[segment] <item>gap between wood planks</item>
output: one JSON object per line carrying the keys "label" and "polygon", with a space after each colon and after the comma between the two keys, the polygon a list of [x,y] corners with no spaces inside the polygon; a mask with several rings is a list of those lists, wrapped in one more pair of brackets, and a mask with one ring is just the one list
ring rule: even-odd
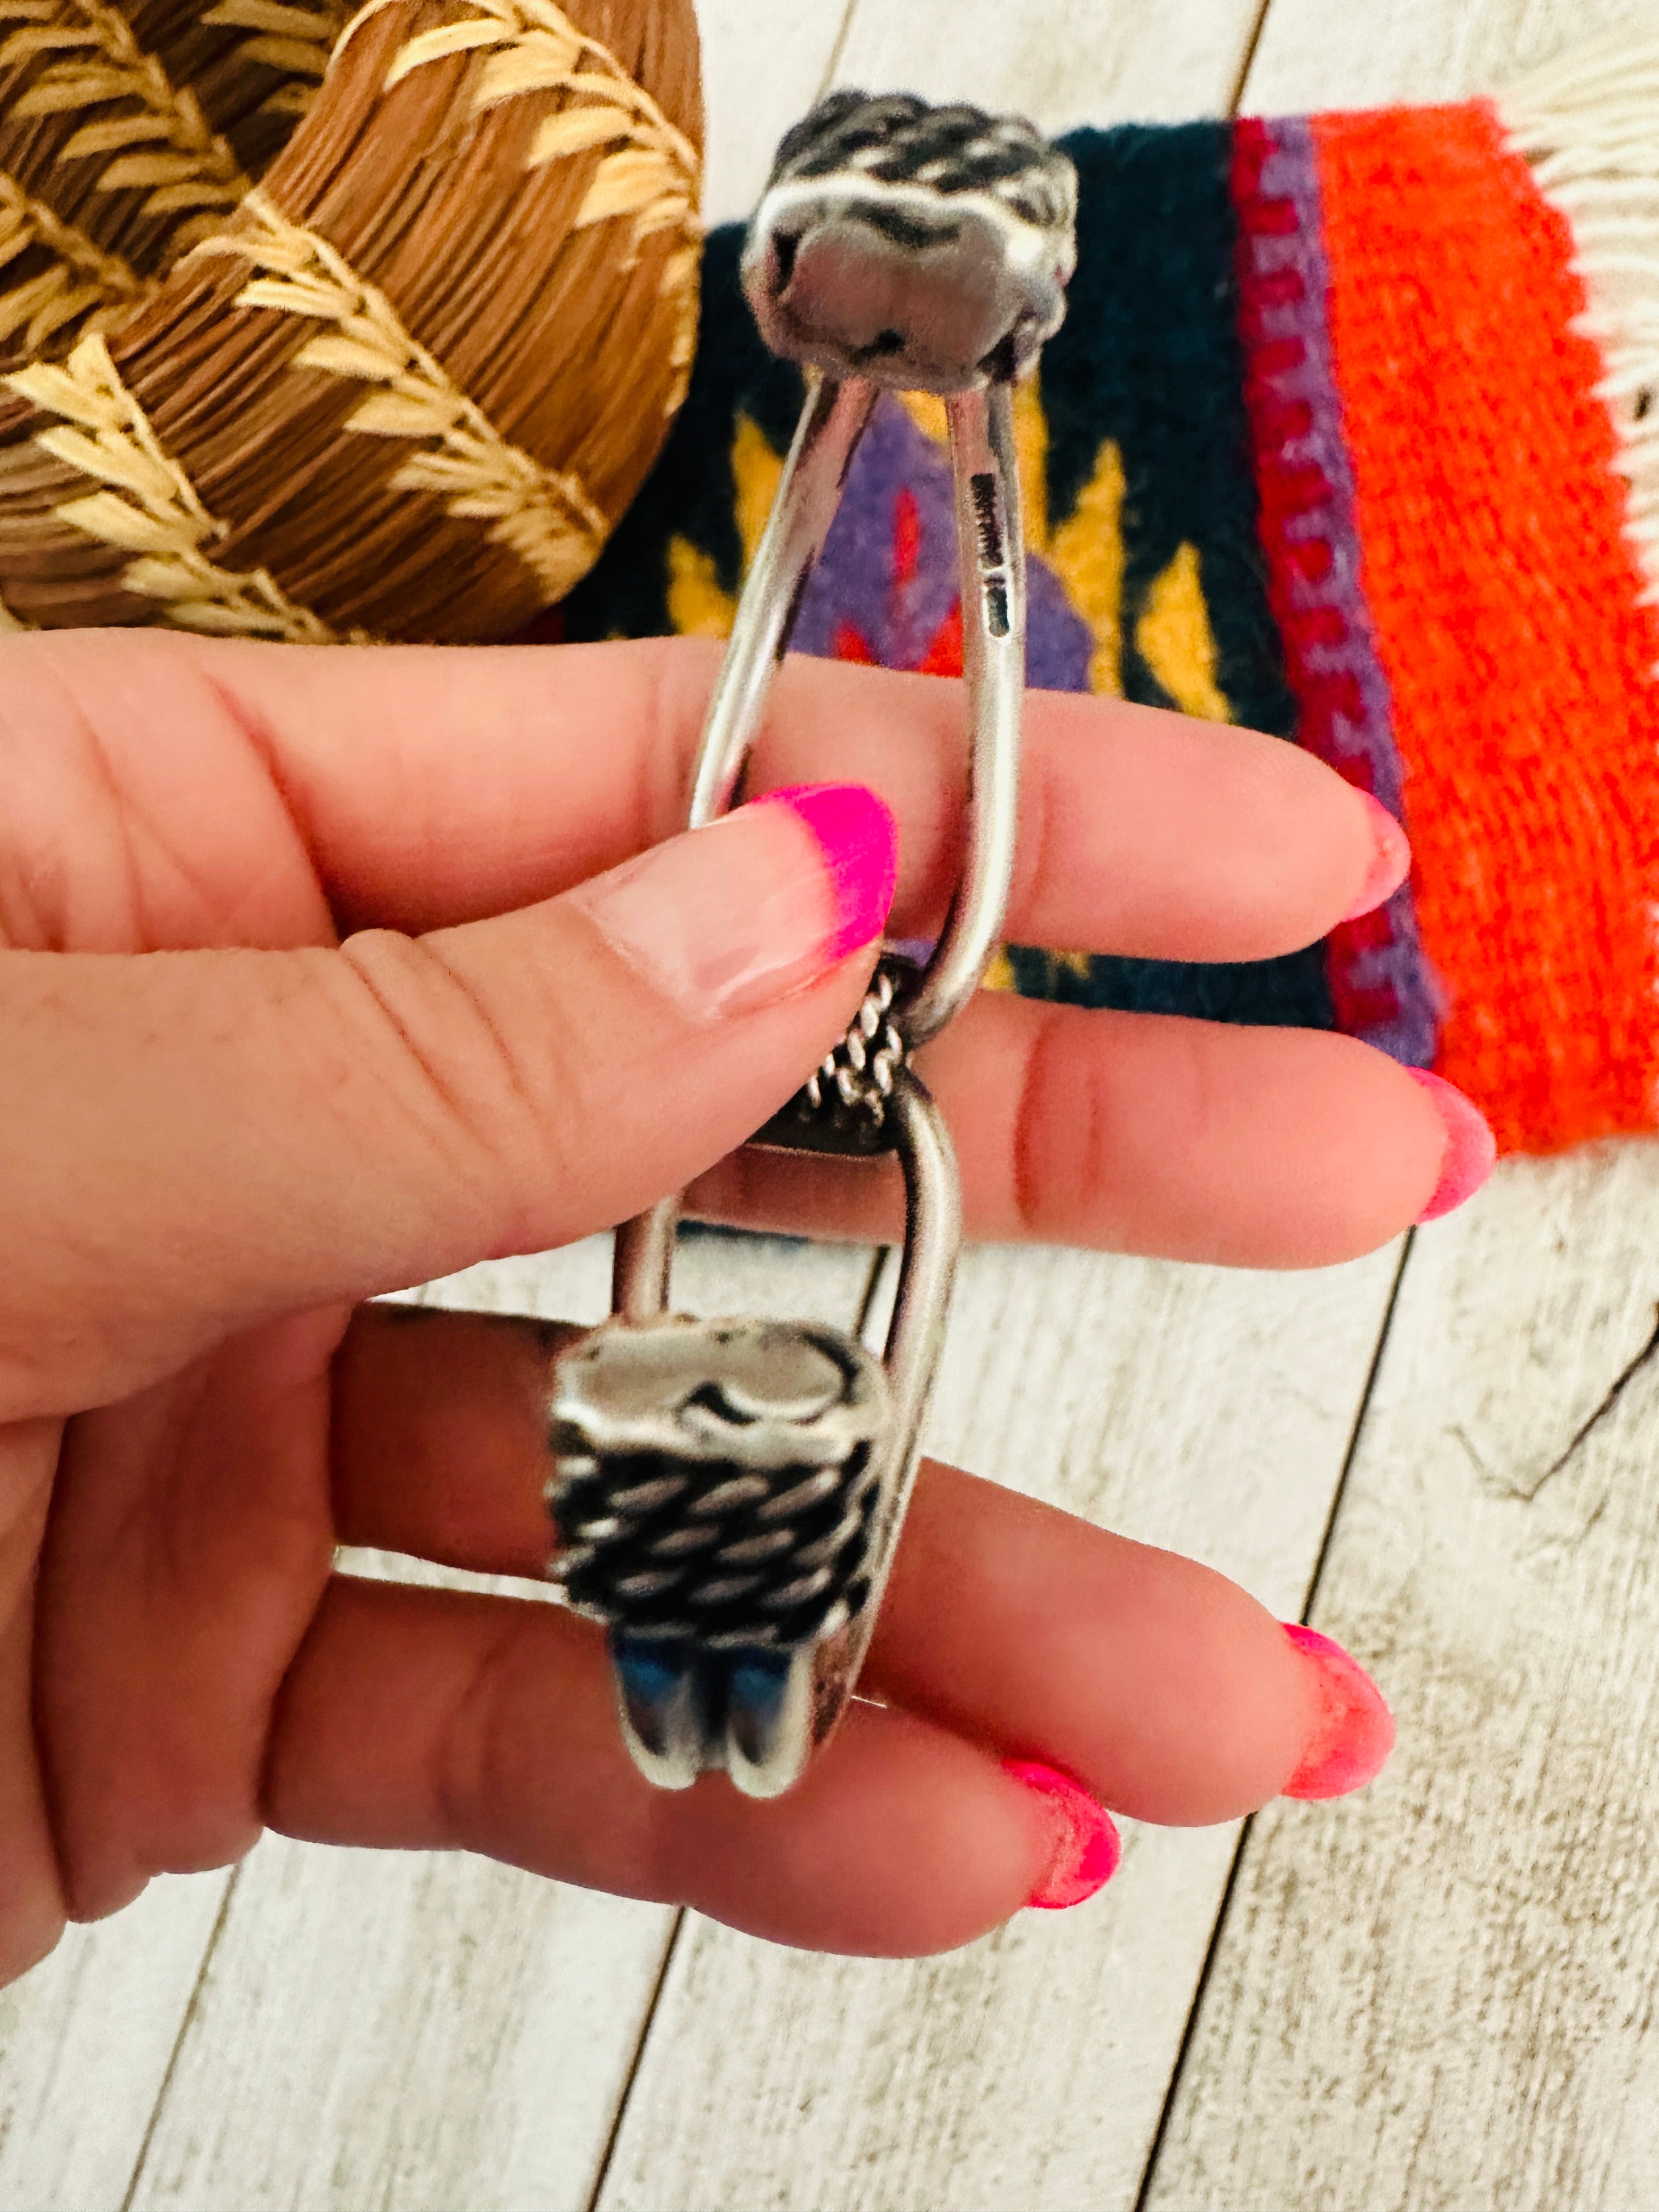
{"label": "gap between wood planks", "polygon": [[1225,112],[1229,118],[1237,118],[1242,105],[1246,87],[1265,31],[1272,0],[1261,0],[1228,99]]}
{"label": "gap between wood planks", "polygon": [[[1134,2204],[1134,2212],[1145,2212],[1181,2084],[1201,2007],[1219,1949],[1253,1824],[1248,1819],[1243,1823],[1148,2151]],[[1404,1242],[1298,1616],[1304,1622],[1313,1609],[1413,1247],[1414,1231]],[[676,1954],[684,1935],[688,1916],[684,1907],[676,1912],[586,2205],[586,2212],[599,2212]],[[896,1248],[883,1244],[874,1248],[854,1332],[863,1340],[889,1281]],[[1226,116],[1237,117],[1273,1],[1260,1],[1225,105]],[[815,96],[824,98],[833,86],[863,0],[848,0]]]}
{"label": "gap between wood planks", "polygon": [[[584,2212],[598,2212],[629,2113],[648,2042],[687,1923],[687,1908],[676,1910],[655,1980],[641,2014],[637,2035]],[[867,1342],[870,1326],[888,1277],[895,1248],[884,1244],[873,1248],[852,1333],[860,1342]],[[858,0],[850,0],[818,97],[822,97],[834,76]]]}
{"label": "gap between wood planks", "polygon": [[638,2033],[584,2211],[596,2212],[605,2191],[646,2050],[647,2044],[686,1923],[687,1907],[676,1910],[656,1976],[641,2019]]}
{"label": "gap between wood planks", "polygon": [[131,2212],[142,2182],[157,2128],[185,2045],[199,2011],[207,1978],[228,1921],[231,1906],[243,1873],[241,1863],[231,1870],[192,1983],[134,2162],[125,2192],[121,2200],[120,2212]]}
{"label": "gap between wood planks", "polygon": [[860,0],[846,0],[841,23],[815,94],[815,102],[825,98],[835,82]]}
{"label": "gap between wood planks", "polygon": [[[1254,1815],[1243,1821],[1200,1970],[1195,1983],[1154,2132],[1149,2144],[1133,2212],[1146,2212],[1167,2135],[1183,2080],[1200,2014],[1219,1952],[1254,1824]],[[1315,1559],[1298,1619],[1305,1624],[1313,1611],[1415,1242],[1414,1230],[1406,1237]],[[1261,0],[1228,100],[1226,112],[1231,119],[1238,117],[1273,0]],[[1659,1341],[1659,1322],[1656,1319],[1656,1341]]]}
{"label": "gap between wood planks", "polygon": [[[1253,1830],[1254,1814],[1243,1822],[1200,1969],[1192,1992],[1188,2013],[1134,2202],[1133,2212],[1146,2212],[1167,2133],[1178,2100],[1200,2014],[1226,1929],[1230,1911]],[[1334,1535],[1357,1455],[1415,1242],[1414,1229],[1405,1239],[1318,1547],[1297,1619],[1305,1624],[1315,1607]],[[1614,1388],[1614,1398],[1634,1370],[1634,1365]]]}

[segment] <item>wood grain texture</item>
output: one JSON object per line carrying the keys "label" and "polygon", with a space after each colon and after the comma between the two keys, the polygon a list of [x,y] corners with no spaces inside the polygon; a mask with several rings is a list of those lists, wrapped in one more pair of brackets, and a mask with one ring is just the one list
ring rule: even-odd
{"label": "wood grain texture", "polygon": [[[1254,1823],[1148,2194],[1149,2212],[1277,2212],[1279,2207],[1626,2207],[1659,2201],[1659,2064],[1651,2033],[1659,1899],[1650,1848],[1659,1793],[1651,1738],[1657,1638],[1652,1578],[1654,1380],[1643,1359],[1659,1318],[1650,1227],[1659,1217],[1659,1157],[1636,1147],[1508,1169],[1468,1213],[1419,1238],[1312,1618],[1375,1668],[1396,1706],[1402,1741],[1390,1769],[1361,1799],[1335,1808],[1274,1807]],[[1413,0],[1361,22],[1306,0],[1275,0],[1246,88],[1246,106],[1265,111],[1462,96],[1499,85],[1590,35],[1659,28],[1653,0],[1471,0],[1458,8]]]}
{"label": "wood grain texture", "polygon": [[1246,83],[1243,103],[1247,112],[1266,113],[1456,100],[1492,92],[1574,45],[1627,28],[1651,34],[1659,26],[1656,0],[1391,0],[1385,9],[1358,10],[1319,0],[1273,0]]}
{"label": "wood grain texture", "polygon": [[49,1960],[0,1996],[0,2204],[21,2212],[112,2212],[121,2204],[187,2013],[230,1876],[222,1874],[157,1879],[137,1902],[109,1921],[70,1930]]}
{"label": "wood grain texture", "polygon": [[[601,2201],[604,2212],[986,2212],[992,2204],[1065,2212],[1132,2205],[1232,1853],[1233,1832],[1127,1830],[1125,1866],[1101,1899],[1071,1916],[1027,1915],[968,1953],[911,1966],[795,1957],[693,1920],[671,1971]],[[1208,1558],[1289,1615],[1303,1601],[1393,1277],[1394,1255],[1310,1278],[1252,1277],[1052,1251],[971,1254],[953,1323],[931,1441],[944,1454],[1130,1533]]]}
{"label": "wood grain texture", "polygon": [[665,1909],[597,1896],[471,1857],[327,1850],[266,1838],[244,1865],[131,2199],[133,2209],[252,2212],[385,2205],[411,2212],[575,2212],[586,2203],[673,1917]]}
{"label": "wood grain texture", "polygon": [[1127,0],[1124,5],[1103,6],[1099,0],[957,0],[944,11],[908,0],[855,0],[836,74],[840,82],[878,91],[899,87],[936,99],[968,99],[995,109],[1018,109],[1053,132],[1087,123],[1178,120],[1224,111],[1237,85],[1264,0]]}
{"label": "wood grain texture", "polygon": [[[201,2212],[224,2204],[241,2212],[356,2212],[370,2203],[412,2212],[572,2212],[587,2203],[677,1916],[667,1909],[592,1895],[463,1856],[328,1850],[267,1837],[242,1868],[166,2087],[132,2202],[133,2212]],[[870,1263],[860,1248],[812,1249],[787,1240],[692,1235],[684,1240],[676,1293],[692,1311],[813,1314],[848,1325],[858,1310]],[[591,1320],[607,1310],[609,1238],[540,1258],[496,1263],[424,1288],[422,1303]],[[353,1571],[551,1601],[537,1585],[437,1570],[392,1554],[343,1554]]]}
{"label": "wood grain texture", "polygon": [[1511,1165],[1468,1212],[1419,1236],[1313,1617],[1372,1667],[1395,1704],[1401,1735],[1393,1763],[1369,1792],[1335,1808],[1273,1807],[1252,1833],[1150,2198],[1158,2212],[1279,2212],[1285,2207],[1627,2209],[1659,2203],[1659,1893],[1652,1842],[1659,1826],[1659,1468],[1654,1442],[1659,1415],[1659,1149],[1634,1146],[1544,1165]]}

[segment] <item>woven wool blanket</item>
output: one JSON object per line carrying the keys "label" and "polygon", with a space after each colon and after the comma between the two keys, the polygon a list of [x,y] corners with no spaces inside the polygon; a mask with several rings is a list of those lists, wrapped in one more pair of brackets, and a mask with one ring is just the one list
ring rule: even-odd
{"label": "woven wool blanket", "polygon": [[[1543,1151],[1659,1124],[1659,43],[1583,52],[1499,100],[1415,109],[1076,132],[1061,142],[1080,175],[1079,260],[1066,323],[1016,404],[1030,564],[1028,675],[1033,686],[1121,696],[1273,732],[1312,750],[1404,821],[1416,856],[1411,881],[1386,905],[1304,951],[1272,961],[1205,966],[1008,945],[989,980],[1034,996],[1238,1021],[1340,1029],[1452,1079],[1476,1099],[1507,1150]],[[803,398],[799,373],[765,353],[742,298],[735,227],[708,240],[702,330],[687,405],[658,466],[592,574],[561,611],[568,637],[727,632]],[[961,629],[943,404],[883,397],[799,615],[795,649],[909,670],[960,672]]]}

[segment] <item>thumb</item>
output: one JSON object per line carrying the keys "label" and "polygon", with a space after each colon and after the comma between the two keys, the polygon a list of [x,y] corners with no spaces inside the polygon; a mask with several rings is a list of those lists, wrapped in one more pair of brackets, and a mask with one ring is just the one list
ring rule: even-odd
{"label": "thumb", "polygon": [[177,1366],[204,1345],[272,1314],[370,1295],[503,1253],[546,1249],[624,1218],[688,1182],[748,1137],[787,1097],[853,1015],[893,890],[896,831],[882,801],[860,786],[820,786],[775,793],[708,828],[685,834],[559,897],[505,916],[415,939],[368,930],[331,951],[0,955],[0,1214],[12,1237],[13,1264],[0,1271],[0,1420],[107,1401]]}

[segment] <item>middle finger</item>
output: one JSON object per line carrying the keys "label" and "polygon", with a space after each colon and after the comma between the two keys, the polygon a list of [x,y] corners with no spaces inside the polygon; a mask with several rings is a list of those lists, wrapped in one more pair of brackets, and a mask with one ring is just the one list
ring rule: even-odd
{"label": "middle finger", "polygon": [[[1375,1249],[1419,1218],[1436,1188],[1448,1148],[1448,1127],[1430,1097],[1398,1064],[1362,1042],[1332,1032],[1258,1028],[1033,1002],[987,991],[921,1056],[920,1066],[947,1117],[959,1158],[968,1233],[985,1241],[1027,1239],[1220,1264],[1271,1267],[1328,1265]],[[748,1147],[695,1183],[689,1201],[696,1212],[742,1225],[829,1237],[896,1240],[904,1217],[896,1166]]]}

